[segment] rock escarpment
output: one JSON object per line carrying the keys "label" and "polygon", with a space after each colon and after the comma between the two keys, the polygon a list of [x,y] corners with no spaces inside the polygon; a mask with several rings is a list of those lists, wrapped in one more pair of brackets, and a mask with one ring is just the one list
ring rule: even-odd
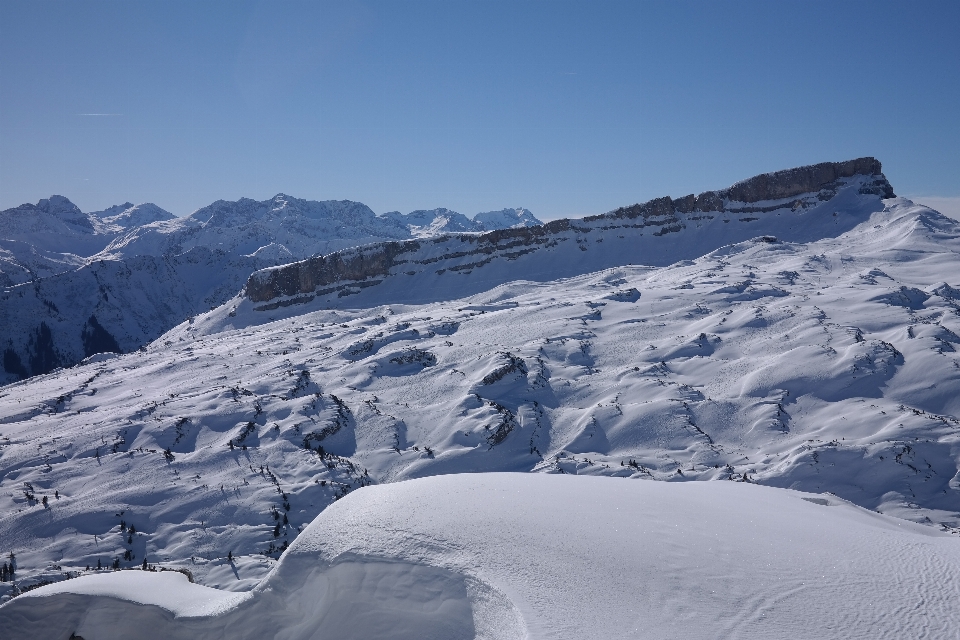
{"label": "rock escarpment", "polygon": [[[244,296],[264,311],[324,297],[328,304],[339,305],[339,300],[401,276],[416,276],[403,286],[395,287],[383,301],[422,301],[431,297],[424,287],[466,295],[477,286],[444,285],[438,288],[434,276],[465,275],[484,268],[484,277],[477,279],[487,288],[516,278],[551,279],[622,264],[668,264],[679,259],[698,257],[723,245],[766,234],[800,242],[835,235],[855,226],[871,212],[882,208],[881,199],[895,196],[876,159],[867,157],[838,163],[824,163],[755,176],[725,189],[675,199],[665,197],[577,220],[562,219],[534,226],[498,230],[477,235],[451,235],[422,240],[384,243],[349,249],[252,274],[244,289]],[[664,235],[685,232],[673,242],[665,241]]]}
{"label": "rock escarpment", "polygon": [[[779,208],[782,200],[808,194],[816,194],[819,199],[825,201],[835,196],[844,179],[859,176],[875,178],[863,184],[860,194],[872,194],[887,198],[894,197],[893,189],[882,173],[881,163],[871,156],[843,162],[828,162],[758,175],[737,183],[728,189],[704,192],[696,196],[692,194],[676,199],[666,197],[618,209],[602,216],[588,217],[587,220],[605,217],[636,217],[640,215],[671,215],[676,213],[710,212],[727,210],[742,212],[766,212]],[[772,203],[768,207],[748,206],[765,201]],[[799,201],[790,205],[800,206]]]}

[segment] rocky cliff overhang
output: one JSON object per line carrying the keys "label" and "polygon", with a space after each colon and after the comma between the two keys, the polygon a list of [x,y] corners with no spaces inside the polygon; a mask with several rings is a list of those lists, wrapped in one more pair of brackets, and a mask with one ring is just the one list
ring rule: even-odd
{"label": "rocky cliff overhang", "polygon": [[586,251],[585,235],[595,231],[619,230],[636,236],[660,236],[681,231],[690,223],[699,227],[702,221],[711,220],[718,214],[747,215],[737,220],[741,223],[758,220],[750,215],[781,211],[806,211],[834,198],[841,189],[856,186],[858,194],[885,198],[894,197],[893,189],[881,172],[881,163],[871,156],[838,163],[824,163],[755,176],[723,190],[706,192],[677,199],[663,197],[582,219],[560,219],[536,226],[498,230],[480,234],[448,235],[422,240],[388,242],[353,248],[253,273],[248,280],[243,293],[254,304],[273,301],[256,309],[267,310],[333,295],[342,297],[381,283],[389,275],[402,272],[412,275],[432,266],[438,275],[446,271],[466,273],[499,258],[514,260],[523,255],[570,240]]}

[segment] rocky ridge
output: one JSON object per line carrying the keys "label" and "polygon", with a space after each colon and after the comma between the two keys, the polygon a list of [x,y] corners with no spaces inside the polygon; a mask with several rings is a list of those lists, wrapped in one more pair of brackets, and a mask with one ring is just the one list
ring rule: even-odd
{"label": "rocky ridge", "polygon": [[[355,246],[453,232],[477,232],[482,228],[461,214],[446,209],[379,216],[362,203],[345,200],[311,201],[280,194],[268,200],[217,201],[181,219],[152,204],[123,204],[87,214],[61,195],[0,212],[0,307],[0,350],[3,360],[0,383],[72,365],[100,351],[134,351],[187,318],[215,307],[234,296],[253,271]],[[539,223],[524,209],[506,209],[487,221],[488,227]]]}
{"label": "rocky ridge", "polygon": [[[772,230],[786,239],[800,241],[815,239],[816,235],[850,228],[862,220],[863,214],[881,207],[879,200],[895,196],[876,159],[867,157],[843,162],[818,164],[756,176],[721,191],[710,191],[677,199],[665,197],[577,220],[561,219],[540,225],[498,230],[471,236],[439,236],[426,241],[417,240],[383,243],[340,251],[252,274],[244,289],[244,297],[264,311],[321,298],[327,305],[343,306],[342,298],[379,285],[389,276],[418,276],[420,287],[405,286],[387,298],[392,301],[423,301],[426,290],[447,291],[430,276],[466,272],[481,268],[496,272],[484,279],[484,286],[517,278],[569,276],[614,265],[639,263],[661,266],[682,259],[691,259],[726,244],[758,235],[757,229]],[[532,256],[563,245],[561,252],[575,248],[566,261],[549,260],[549,269]],[[684,232],[669,242],[656,242],[655,237]],[[589,252],[598,242],[605,242],[601,250]],[[502,268],[508,262],[515,263],[511,269]]]}

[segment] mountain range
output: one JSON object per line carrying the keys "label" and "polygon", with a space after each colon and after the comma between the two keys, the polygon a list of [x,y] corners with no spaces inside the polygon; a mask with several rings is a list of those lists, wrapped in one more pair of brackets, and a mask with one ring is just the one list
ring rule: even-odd
{"label": "mountain range", "polygon": [[425,237],[447,232],[470,233],[540,224],[527,209],[513,209],[477,214],[473,220],[447,209],[378,216],[364,204],[348,201],[307,201],[280,194],[268,201],[218,201],[180,219],[152,204],[122,204],[99,212],[85,213],[61,195],[0,212],[0,346],[3,350],[3,369],[0,380],[20,379],[76,363],[90,355],[104,351],[125,352],[135,350],[188,317],[216,306],[235,294],[252,271],[348,247],[382,241]]}
{"label": "mountain range", "polygon": [[[725,637],[951,636],[960,628],[954,607],[960,484],[960,223],[896,195],[874,158],[862,158],[763,174],[716,192],[652,200],[594,216],[478,232],[442,227],[464,223],[450,212],[412,215],[394,237],[367,242],[373,227],[350,227],[357,244],[258,266],[235,220],[294,205],[335,231],[339,220],[370,219],[324,203],[215,203],[191,224],[165,219],[128,229],[77,270],[12,287],[51,323],[45,299],[86,322],[79,341],[91,344],[84,362],[0,386],[0,540],[16,555],[17,592],[37,586],[0,607],[22,634],[124,637],[148,622],[164,637],[310,635],[496,638],[611,637],[696,633]],[[160,281],[179,273],[171,289],[184,300],[155,339],[127,349],[117,326],[149,316]],[[193,299],[215,286],[208,269],[249,257],[197,312]],[[271,222],[276,245],[297,247],[298,229]],[[94,310],[82,306],[86,282],[104,283]],[[23,314],[27,364],[40,341]],[[122,571],[147,565],[190,575]],[[10,599],[14,583],[0,581],[0,599]],[[127,354],[98,348],[112,338]]]}

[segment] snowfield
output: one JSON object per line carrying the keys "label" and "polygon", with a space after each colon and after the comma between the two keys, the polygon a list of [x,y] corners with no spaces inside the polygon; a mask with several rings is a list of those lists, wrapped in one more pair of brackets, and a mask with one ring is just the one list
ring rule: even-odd
{"label": "snowfield", "polygon": [[[709,637],[951,637],[959,635],[956,568],[960,536],[960,223],[892,193],[874,160],[873,173],[848,175],[798,197],[795,178],[821,173],[825,164],[757,177],[720,192],[653,201],[600,216],[483,234],[447,234],[365,246],[255,272],[225,304],[184,321],[133,354],[93,354],[78,365],[0,387],[0,562],[16,564],[15,582],[0,582],[0,614],[21,637],[127,637],[149,627],[161,637],[657,638],[684,632]],[[411,218],[454,222],[453,212],[436,210]],[[505,210],[490,219],[523,222],[523,210]],[[133,572],[144,564],[189,572]],[[771,193],[785,197],[758,200],[758,183]],[[258,250],[280,259],[280,244]]]}
{"label": "snowfield", "polygon": [[189,584],[182,574],[124,571],[80,578],[30,591],[2,607],[5,631],[14,637],[155,638],[418,638],[423,639],[658,638],[684,636],[720,638],[934,638],[955,636],[960,627],[957,539],[926,527],[864,510],[837,498],[741,483],[660,483],[611,478],[499,473],[450,475],[364,488],[333,505],[306,528],[259,587],[242,595]]}

